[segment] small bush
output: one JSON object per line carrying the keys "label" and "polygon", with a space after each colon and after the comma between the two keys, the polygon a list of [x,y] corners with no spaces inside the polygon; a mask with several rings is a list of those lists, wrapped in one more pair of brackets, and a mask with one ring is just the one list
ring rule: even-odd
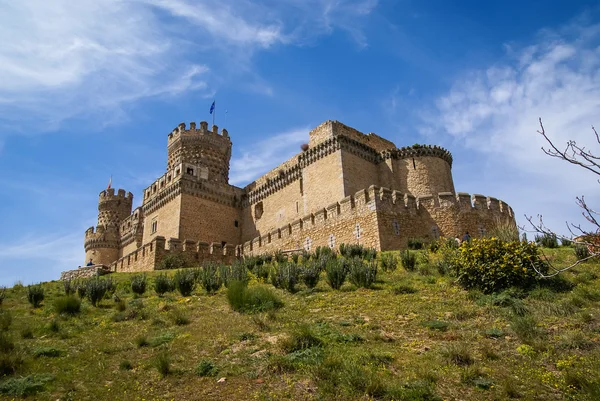
{"label": "small bush", "polygon": [[172,319],[175,324],[181,326],[186,325],[190,323],[190,319],[184,312],[179,309],[174,309],[171,313],[171,317]]}
{"label": "small bush", "polygon": [[93,277],[86,281],[85,286],[86,287],[85,294],[86,297],[93,306],[97,307],[100,302],[105,296],[113,286],[112,279],[104,279],[97,277]]}
{"label": "small bush", "polygon": [[57,298],[54,302],[54,308],[57,314],[63,314],[75,315],[79,313],[81,309],[81,302],[78,298],[73,295],[68,295]]}
{"label": "small bush", "polygon": [[218,372],[218,370],[211,361],[205,360],[201,360],[196,367],[195,372],[197,376],[203,377],[207,377],[216,376]]}
{"label": "small bush", "polygon": [[348,275],[349,281],[357,287],[370,288],[373,283],[375,282],[377,274],[377,262],[373,260],[366,262],[356,257],[349,261]]}
{"label": "small bush", "polygon": [[573,243],[572,240],[565,238],[561,238],[561,246],[565,247],[569,247],[572,246]]}
{"label": "small bush", "polygon": [[541,246],[545,247],[546,248],[558,248],[558,240],[556,235],[554,234],[544,234],[540,236],[536,235],[535,238],[535,242]]}
{"label": "small bush", "polygon": [[62,350],[52,347],[41,347],[34,349],[33,353],[34,357],[38,358],[41,357],[58,357],[63,353]]}
{"label": "small bush", "polygon": [[446,322],[437,320],[432,320],[430,321],[425,321],[421,323],[421,325],[428,328],[432,330],[445,331],[446,331],[450,323]]}
{"label": "small bush", "polygon": [[27,296],[28,302],[35,308],[39,308],[45,296],[44,293],[44,289],[41,284],[36,285],[29,285],[27,288]]}
{"label": "small bush", "polygon": [[33,339],[34,337],[33,330],[29,327],[23,327],[20,332],[21,338],[26,339]]}
{"label": "small bush", "polygon": [[[214,294],[219,290],[223,283],[219,274],[219,266],[215,263],[207,263],[199,269],[199,281],[201,286],[205,289],[208,294]],[[244,266],[243,268],[245,271],[246,269]]]}
{"label": "small bush", "polygon": [[397,284],[392,288],[392,292],[397,295],[404,294],[409,294],[416,293],[418,290],[408,284],[400,283],[398,284]]}
{"label": "small bush", "polygon": [[408,250],[407,250],[400,252],[400,257],[401,263],[404,269],[408,271],[414,271],[416,268],[417,262],[417,258],[415,253]]}
{"label": "small bush", "polygon": [[3,331],[7,331],[10,327],[12,323],[12,315],[10,311],[8,310],[0,310],[0,332]]}
{"label": "small bush", "polygon": [[120,362],[119,369],[122,370],[126,370],[126,371],[134,369],[133,368],[133,366],[131,362],[127,360],[124,360]]}
{"label": "small bush", "polygon": [[154,290],[159,296],[163,296],[167,292],[173,291],[174,287],[174,283],[169,277],[168,275],[163,273],[155,277],[154,284]]}
{"label": "small bush", "polygon": [[307,287],[307,288],[312,289],[316,287],[319,281],[321,272],[321,266],[318,260],[312,260],[304,264],[304,265],[301,269],[301,274],[302,280]]}
{"label": "small bush", "polygon": [[261,286],[249,287],[249,288],[242,282],[235,282],[231,282],[227,292],[227,298],[229,303],[233,310],[240,312],[262,312],[277,309],[283,306],[283,304],[273,291],[266,287]]}
{"label": "small bush", "polygon": [[145,274],[141,274],[139,275],[134,275],[131,279],[131,289],[135,294],[140,295],[144,294],[146,290],[147,284],[147,278]]}
{"label": "small bush", "polygon": [[538,341],[544,338],[546,334],[541,328],[537,326],[536,320],[532,316],[529,315],[525,316],[515,316],[511,321],[511,327],[512,329],[524,344],[533,345]]}
{"label": "small bush", "polygon": [[149,343],[147,337],[144,335],[139,335],[134,339],[135,343],[138,348],[144,347],[149,345]]}
{"label": "small bush", "polygon": [[575,255],[578,260],[584,259],[590,256],[590,253],[588,248],[586,245],[577,243],[579,244],[575,244],[574,251]]}
{"label": "small bush", "polygon": [[186,269],[176,271],[173,280],[176,288],[182,296],[190,296],[194,289],[196,284],[194,273],[192,270]]}
{"label": "small bush", "polygon": [[459,366],[467,366],[473,364],[474,360],[471,354],[469,347],[463,343],[457,344],[450,344],[444,349],[442,353],[449,363],[452,363]]}
{"label": "small bush", "polygon": [[10,378],[0,383],[0,394],[4,394],[12,396],[23,397],[34,395],[44,390],[45,384],[54,378],[50,375],[30,375],[24,377],[14,378]]}
{"label": "small bush", "polygon": [[297,264],[290,262],[286,262],[279,264],[277,264],[275,268],[271,270],[271,284],[277,288],[282,288],[286,290],[291,293],[293,293],[296,291],[295,287],[299,280],[300,276],[300,270]]}
{"label": "small bush", "polygon": [[[222,281],[226,288],[228,287],[230,282],[235,281],[243,282],[247,284],[249,280],[248,271],[244,265],[238,261],[234,261],[231,265],[219,265],[219,274]],[[259,265],[264,267],[265,263],[265,260]],[[268,255],[270,261],[271,256],[272,255]],[[262,255],[266,258],[267,255]]]}
{"label": "small bush", "polygon": [[80,299],[82,299],[86,298],[87,290],[87,286],[85,281],[76,281],[74,284],[75,289],[77,294]]}
{"label": "small bush", "polygon": [[63,288],[66,296],[67,295],[71,295],[75,294],[76,290],[76,288],[74,284],[71,279],[67,280],[64,280],[63,283]]}
{"label": "small bush", "polygon": [[267,281],[269,277],[270,269],[269,265],[261,264],[255,266],[253,272],[257,279],[263,282],[267,282]]}
{"label": "small bush", "polygon": [[416,238],[409,238],[407,243],[408,249],[414,250],[418,250],[423,249],[424,245],[424,241],[422,239]]}
{"label": "small bush", "polygon": [[14,343],[12,339],[8,333],[4,332],[0,332],[0,352],[5,353],[7,353],[15,349]]}
{"label": "small bush", "polygon": [[394,271],[397,269],[398,261],[397,257],[391,253],[382,253],[381,256],[381,266],[382,270],[386,272],[389,271]]}
{"label": "small bush", "polygon": [[307,349],[313,347],[317,347],[322,345],[322,340],[317,337],[313,332],[309,326],[305,325],[301,325],[294,330],[288,337],[281,341],[281,345],[282,349],[285,353],[290,353]]}
{"label": "small bush", "polygon": [[169,355],[166,351],[162,351],[164,352],[160,352],[155,358],[154,361],[154,365],[159,373],[164,377],[171,373],[171,369],[170,364],[171,364]]}
{"label": "small bush", "polygon": [[[344,283],[346,279],[348,272],[348,264],[345,258],[341,257],[342,258],[328,260],[325,268],[326,276],[327,281],[331,288],[335,290],[339,290]],[[340,245],[340,251],[342,248]]]}
{"label": "small bush", "polygon": [[532,243],[525,243],[517,241],[507,243],[494,238],[485,238],[483,239],[473,239],[469,242],[463,243],[460,249],[461,253],[457,261],[458,267],[458,281],[465,289],[476,288],[486,293],[498,292],[507,288],[514,287],[528,289],[538,282],[540,276],[535,270],[546,274],[549,265],[540,258],[537,246]]}
{"label": "small bush", "polygon": [[157,270],[178,269],[185,268],[187,264],[185,258],[180,254],[170,254],[165,256],[157,266]]}

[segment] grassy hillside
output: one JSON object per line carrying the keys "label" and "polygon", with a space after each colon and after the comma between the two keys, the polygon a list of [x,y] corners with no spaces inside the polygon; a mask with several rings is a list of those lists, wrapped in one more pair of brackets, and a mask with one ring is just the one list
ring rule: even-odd
{"label": "grassy hillside", "polygon": [[[380,272],[373,289],[357,289],[347,282],[339,291],[330,289],[323,277],[314,291],[306,290],[301,284],[295,295],[269,286],[285,304],[280,309],[261,313],[237,313],[229,305],[225,288],[210,296],[198,286],[189,298],[172,291],[159,298],[151,285],[158,272],[149,273],[148,290],[140,297],[131,292],[131,274],[112,274],[121,303],[110,297],[94,307],[85,299],[77,315],[56,314],[54,302],[65,293],[61,282],[44,283],[45,298],[39,308],[33,308],[27,301],[27,288],[18,285],[6,291],[0,316],[0,365],[9,374],[0,379],[0,399],[22,398],[13,394],[31,393],[23,398],[45,400],[308,400],[330,399],[359,400],[375,399],[416,400],[571,400],[600,400],[600,282],[597,262],[586,263],[562,276],[575,285],[572,289],[557,281],[526,293],[513,291],[490,295],[461,289],[452,276],[439,274],[430,262],[437,256],[420,254],[421,263],[414,273],[400,268],[392,272]],[[572,247],[544,251],[560,266],[574,259]],[[260,285],[252,278],[250,288]]]}

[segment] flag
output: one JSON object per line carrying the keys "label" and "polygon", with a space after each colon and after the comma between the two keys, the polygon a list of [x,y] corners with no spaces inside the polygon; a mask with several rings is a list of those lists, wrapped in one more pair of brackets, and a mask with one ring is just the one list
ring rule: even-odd
{"label": "flag", "polygon": [[210,108],[210,114],[212,114],[215,108],[215,102],[214,100]]}
{"label": "flag", "polygon": [[111,174],[107,188],[108,189],[110,189],[112,184],[112,176]]}

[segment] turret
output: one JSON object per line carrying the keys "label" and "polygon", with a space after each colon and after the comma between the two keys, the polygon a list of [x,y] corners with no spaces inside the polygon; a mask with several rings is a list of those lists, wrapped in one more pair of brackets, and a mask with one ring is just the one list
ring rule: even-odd
{"label": "turret", "polygon": [[185,123],[179,124],[168,136],[168,154],[167,171],[171,170],[177,165],[184,163],[192,168],[196,167],[198,171],[207,171],[206,180],[228,184],[228,178],[232,144],[227,131],[223,128],[219,134],[217,125],[213,125],[211,130],[208,129],[208,122],[201,121],[198,129],[195,122],[191,122],[188,129]]}
{"label": "turret", "polygon": [[126,193],[124,189],[119,189],[116,195],[114,189],[110,188],[101,192],[99,196],[98,211],[98,223],[95,231],[93,226],[86,230],[84,246],[86,254],[85,265],[91,260],[95,264],[101,264],[108,265],[117,260],[119,256],[120,240],[119,227],[122,221],[131,214],[133,201],[133,196],[131,192]]}

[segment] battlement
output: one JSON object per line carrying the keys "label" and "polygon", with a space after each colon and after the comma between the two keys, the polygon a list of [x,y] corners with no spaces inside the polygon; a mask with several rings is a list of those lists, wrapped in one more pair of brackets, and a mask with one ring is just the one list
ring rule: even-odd
{"label": "battlement", "polygon": [[130,202],[134,201],[133,200],[133,195],[131,192],[127,192],[123,189],[118,189],[116,196],[114,188],[110,188],[100,192],[99,197],[99,201],[102,202],[115,199],[120,200],[126,200]]}
{"label": "battlement", "polygon": [[208,129],[208,123],[205,121],[201,121],[198,128],[195,122],[191,122],[188,129],[185,123],[181,123],[168,134],[169,143],[183,136],[189,136],[202,137],[204,136],[209,137],[209,136],[213,137],[217,136],[221,138],[227,139],[229,142],[229,136],[227,130],[223,128],[219,134],[218,127],[219,126],[213,125],[211,130]]}
{"label": "battlement", "polygon": [[396,159],[401,159],[415,157],[437,157],[443,159],[451,166],[452,166],[453,159],[451,153],[447,150],[441,147],[434,145],[420,145],[416,144],[416,145],[399,148],[384,150],[381,154],[383,160],[391,158]]}

